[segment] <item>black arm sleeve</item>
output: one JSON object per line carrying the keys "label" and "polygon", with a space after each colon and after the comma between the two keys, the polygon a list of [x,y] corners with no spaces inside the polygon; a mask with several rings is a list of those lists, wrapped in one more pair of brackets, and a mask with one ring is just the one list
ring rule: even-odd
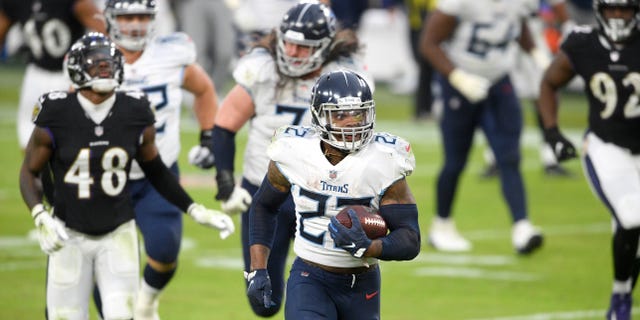
{"label": "black arm sleeve", "polygon": [[277,216],[280,206],[289,196],[289,192],[282,192],[278,190],[271,184],[269,180],[265,177],[260,187],[254,196],[252,204],[249,213],[249,241],[250,245],[257,244],[263,244],[271,249],[277,223]]}
{"label": "black arm sleeve", "polygon": [[416,204],[394,204],[380,207],[380,214],[385,220],[391,232],[386,236],[381,238],[382,244],[382,250],[379,259],[384,260],[410,260],[414,258],[419,254],[421,242],[418,220],[418,212]]}
{"label": "black arm sleeve", "polygon": [[138,162],[146,177],[161,195],[170,202],[179,208],[184,212],[187,212],[188,207],[194,202],[182,187],[176,177],[163,163],[159,155],[152,160],[145,162],[140,161]]}
{"label": "black arm sleeve", "polygon": [[212,132],[212,149],[216,162],[216,168],[219,170],[229,170],[232,174],[234,170],[235,144],[235,137],[236,133],[216,125]]}
{"label": "black arm sleeve", "polygon": [[212,132],[212,148],[214,157],[216,160],[216,167],[217,169],[216,180],[218,191],[215,197],[218,200],[227,201],[234,190],[235,183],[234,176],[235,136],[236,133],[216,125]]}

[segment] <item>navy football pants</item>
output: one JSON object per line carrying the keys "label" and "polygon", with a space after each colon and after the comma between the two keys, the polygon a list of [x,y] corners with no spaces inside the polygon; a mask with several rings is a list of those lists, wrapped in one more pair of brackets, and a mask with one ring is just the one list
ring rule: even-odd
{"label": "navy football pants", "polygon": [[503,78],[492,86],[487,99],[473,105],[468,101],[439,74],[438,79],[442,89],[443,104],[443,114],[440,124],[445,158],[443,167],[438,178],[437,187],[437,215],[445,219],[450,216],[455,195],[461,173],[465,167],[472,144],[476,128],[482,129],[495,156],[499,172],[503,195],[508,205],[514,222],[527,217],[526,199],[522,177],[520,171],[520,137],[523,125],[522,113],[519,101],[508,76]]}
{"label": "navy football pants", "polygon": [[[183,225],[182,218],[183,214],[181,210],[170,203],[156,191],[149,181],[145,178],[140,180],[131,180],[129,188],[131,193],[135,211],[135,220],[143,236],[145,249],[147,255],[156,261],[167,264],[177,261],[179,251],[182,237],[182,229]],[[169,168],[173,173],[179,176],[179,167],[175,164]]]}
{"label": "navy football pants", "polygon": [[380,271],[377,266],[362,274],[338,274],[325,271],[318,267],[309,265],[297,257],[292,266],[287,285],[287,300],[285,306],[285,319],[307,320],[316,319],[339,320],[373,320],[380,319],[381,284]]}

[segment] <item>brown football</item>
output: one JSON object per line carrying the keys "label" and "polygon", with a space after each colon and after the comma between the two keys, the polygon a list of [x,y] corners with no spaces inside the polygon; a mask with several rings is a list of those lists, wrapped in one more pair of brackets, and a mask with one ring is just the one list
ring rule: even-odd
{"label": "brown football", "polygon": [[376,239],[385,236],[388,230],[385,220],[379,214],[376,210],[370,207],[359,205],[351,205],[344,208],[336,215],[336,219],[343,225],[348,228],[351,228],[352,224],[351,219],[348,213],[350,211],[354,211],[359,219],[361,225],[367,236],[371,239]]}

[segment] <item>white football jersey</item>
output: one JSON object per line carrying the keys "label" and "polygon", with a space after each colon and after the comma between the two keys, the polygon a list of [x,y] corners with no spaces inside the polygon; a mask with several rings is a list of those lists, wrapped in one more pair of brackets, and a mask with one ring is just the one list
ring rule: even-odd
{"label": "white football jersey", "polygon": [[456,66],[477,75],[483,76],[493,81],[500,79],[508,73],[514,62],[516,48],[513,44],[520,35],[522,19],[526,17],[530,10],[522,0],[439,0],[437,7],[442,13],[458,17],[458,25],[452,37],[446,42],[444,47],[449,57]]}
{"label": "white football jersey", "polygon": [[[255,108],[255,116],[251,118],[247,142],[244,155],[243,174],[248,181],[255,185],[260,185],[267,171],[269,160],[266,153],[271,137],[278,128],[285,125],[307,125],[311,124],[310,103],[311,91],[317,78],[305,79],[298,79],[287,82],[283,85],[279,83],[280,79],[274,59],[265,49],[256,48],[242,58],[233,72],[233,76],[238,85],[243,86],[252,97]],[[322,73],[343,69],[351,70],[358,73],[367,80],[372,91],[374,90],[374,83],[372,78],[365,70],[364,65],[357,60],[345,57],[329,63],[323,67]]]}
{"label": "white football jersey", "polygon": [[[147,94],[155,113],[156,141],[162,160],[168,167],[177,161],[180,150],[180,120],[182,97],[182,87],[184,76],[184,70],[186,66],[195,62],[196,58],[195,46],[188,35],[180,32],[153,38],[146,46],[143,53],[138,60],[131,64],[124,64],[124,82],[120,88],[130,90],[142,90]],[[133,162],[130,174],[131,179],[141,179],[144,175],[136,162]]]}
{"label": "white football jersey", "polygon": [[402,138],[386,133],[376,133],[371,142],[360,150],[350,154],[335,166],[328,161],[321,150],[319,134],[312,126],[286,126],[278,129],[268,149],[268,154],[290,183],[296,211],[296,234],[294,242],[294,251],[300,258],[328,266],[346,268],[359,267],[376,263],[376,258],[356,259],[343,249],[336,247],[327,229],[331,216],[335,216],[344,206],[357,204],[370,206],[378,209],[383,194],[395,182],[411,174],[415,166],[415,159],[409,143]]}

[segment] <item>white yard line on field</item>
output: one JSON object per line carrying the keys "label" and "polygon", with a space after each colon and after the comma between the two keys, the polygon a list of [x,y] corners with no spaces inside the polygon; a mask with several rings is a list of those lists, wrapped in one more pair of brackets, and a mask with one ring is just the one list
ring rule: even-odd
{"label": "white yard line on field", "polygon": [[460,278],[507,281],[520,282],[526,282],[537,281],[541,277],[531,273],[500,271],[493,271],[476,268],[465,268],[445,266],[446,267],[424,267],[418,268],[413,271],[413,274],[420,277],[424,276],[435,277]]}
{"label": "white yard line on field", "polygon": [[[526,315],[521,315],[505,317],[480,318],[468,319],[471,320],[559,320],[582,319],[602,319],[607,311],[605,310],[575,310],[573,311],[563,311],[557,312],[541,313]],[[632,309],[636,309],[631,313],[636,314],[640,313],[639,306],[633,306]]]}

